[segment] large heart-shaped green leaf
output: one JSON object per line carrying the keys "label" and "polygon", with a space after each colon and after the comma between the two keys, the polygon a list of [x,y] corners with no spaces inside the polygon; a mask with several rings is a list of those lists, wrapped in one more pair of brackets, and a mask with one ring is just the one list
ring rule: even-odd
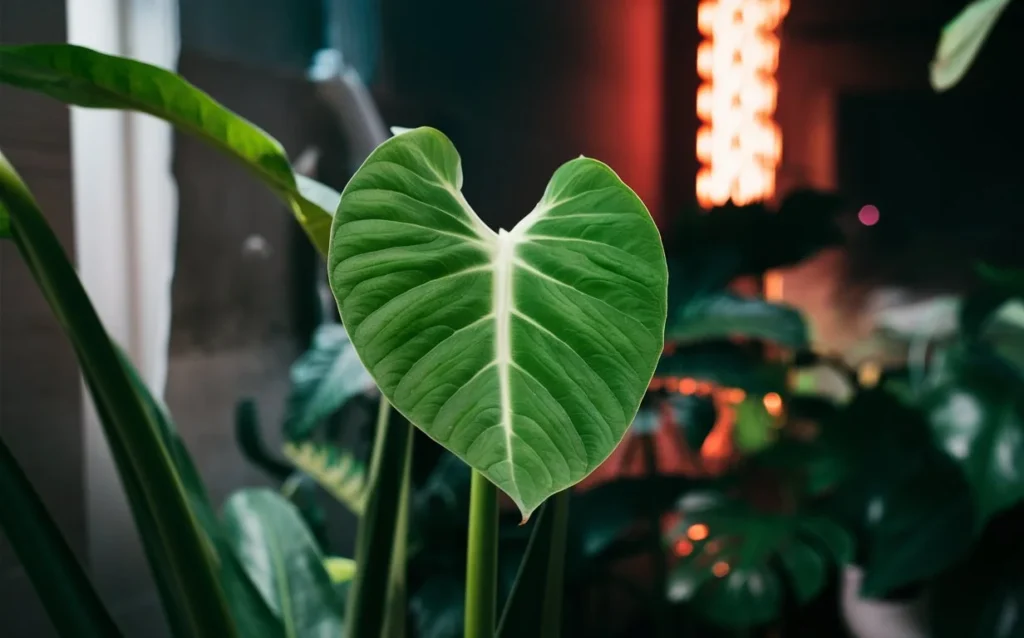
{"label": "large heart-shaped green leaf", "polygon": [[[84,107],[128,110],[146,113],[167,121],[176,127],[207,142],[239,161],[266,183],[291,209],[315,245],[326,254],[332,215],[335,208],[325,208],[335,202],[330,189],[307,178],[297,180],[284,150],[278,141],[249,122],[227,109],[177,74],[142,62],[101,53],[83,47],[63,44],[0,47],[0,82],[39,92],[66,103]],[[0,213],[0,234],[5,227],[4,216]]]}
{"label": "large heart-shaped green leaf", "polygon": [[318,425],[340,409],[347,400],[360,393],[375,389],[373,381],[359,359],[345,329],[339,324],[328,323],[320,326],[314,335],[312,345],[291,367],[291,391],[288,398],[284,429],[287,438],[294,440],[308,438]]}
{"label": "large heart-shaped green leaf", "polygon": [[788,602],[804,604],[817,595],[825,584],[829,570],[836,564],[849,560],[852,554],[852,542],[840,527],[822,518],[759,512],[744,503],[727,499],[716,493],[693,493],[680,502],[682,518],[670,535],[670,541],[680,559],[670,575],[667,594],[671,600],[691,602],[693,611],[718,626],[745,627],[766,623],[777,618]]}
{"label": "large heart-shaped green leaf", "polygon": [[979,53],[984,43],[1011,0],[974,0],[944,28],[930,70],[930,77],[933,88],[937,91],[945,91],[957,84],[967,72]]}
{"label": "large heart-shaped green leaf", "polygon": [[224,526],[229,540],[246,571],[269,606],[280,619],[287,638],[335,638],[343,633],[343,602],[338,598],[316,542],[295,507],[278,494],[268,489],[248,489],[233,494],[224,505]]}
{"label": "large heart-shaped green leaf", "polygon": [[510,231],[491,231],[462,197],[462,161],[451,142],[435,129],[421,128],[398,135],[377,147],[346,187],[333,227],[329,258],[330,281],[345,324],[360,357],[387,398],[417,426],[491,480],[517,503],[525,518],[549,496],[580,481],[610,455],[630,425],[662,351],[666,309],[667,268],[658,230],[642,202],[605,164],[584,157],[569,162],[556,171],[537,207]]}

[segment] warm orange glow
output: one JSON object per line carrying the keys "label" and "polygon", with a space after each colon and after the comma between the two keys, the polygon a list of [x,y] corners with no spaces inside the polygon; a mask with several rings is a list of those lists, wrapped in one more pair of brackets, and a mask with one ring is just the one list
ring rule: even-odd
{"label": "warm orange glow", "polygon": [[780,43],[774,32],[789,9],[789,0],[701,0],[698,6],[698,28],[706,39],[699,45],[697,53],[697,71],[703,82],[697,91],[697,113],[703,124],[697,134],[697,156],[703,166],[698,173],[696,188],[698,200],[705,208],[722,205],[731,200],[738,205],[771,199],[775,193],[775,171],[781,159],[782,145],[781,133],[773,119],[779,89],[774,76],[778,63]]}
{"label": "warm orange glow", "polygon": [[726,390],[725,394],[725,398],[729,403],[736,404],[743,402],[746,396],[745,391],[741,389],[737,388]]}
{"label": "warm orange glow", "polygon": [[649,385],[649,391],[657,391],[661,389],[664,385],[664,379],[657,377],[653,377]]}
{"label": "warm orange glow", "polygon": [[671,377],[667,379],[666,378],[665,387],[668,392],[674,393],[679,391],[680,385],[680,380],[675,377]]}
{"label": "warm orange glow", "polygon": [[698,382],[695,387],[695,393],[699,396],[708,396],[713,392],[713,388],[711,384],[707,382]]}
{"label": "warm orange glow", "polygon": [[677,556],[688,556],[693,550],[693,544],[686,539],[679,539],[675,544],[675,552]]}
{"label": "warm orange glow", "polygon": [[679,391],[683,394],[689,395],[694,394],[697,390],[698,385],[695,379],[689,378],[684,378],[679,385]]}
{"label": "warm orange glow", "polygon": [[695,524],[688,527],[687,534],[690,539],[694,541],[701,541],[707,538],[709,531],[707,525],[701,524]]}
{"label": "warm orange glow", "polygon": [[717,577],[721,578],[727,575],[730,571],[730,567],[727,562],[720,561],[715,563],[712,567],[712,573]]}
{"label": "warm orange glow", "polygon": [[766,410],[771,416],[778,416],[782,413],[783,403],[779,394],[773,392],[765,395],[763,399],[763,403]]}

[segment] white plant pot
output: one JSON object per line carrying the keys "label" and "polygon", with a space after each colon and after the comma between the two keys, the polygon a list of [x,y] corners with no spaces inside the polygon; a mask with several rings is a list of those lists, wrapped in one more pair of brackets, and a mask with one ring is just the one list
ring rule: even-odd
{"label": "white plant pot", "polygon": [[860,594],[863,572],[860,568],[853,565],[847,565],[843,569],[840,591],[842,612],[849,631],[856,638],[928,638],[926,623],[926,601],[924,595],[912,600],[896,602],[862,598]]}

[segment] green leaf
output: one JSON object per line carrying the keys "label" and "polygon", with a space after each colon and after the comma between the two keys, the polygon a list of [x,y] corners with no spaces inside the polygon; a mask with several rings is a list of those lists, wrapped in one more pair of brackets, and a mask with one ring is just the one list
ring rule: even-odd
{"label": "green leaf", "polygon": [[680,558],[670,574],[668,597],[673,600],[690,602],[693,612],[717,625],[736,628],[763,624],[777,619],[789,599],[801,605],[815,597],[825,585],[829,569],[836,564],[848,561],[852,554],[852,543],[841,528],[823,518],[759,512],[741,502],[728,500],[714,493],[691,493],[680,502],[681,521],[669,536],[672,546]]}
{"label": "green leaf", "polygon": [[937,442],[960,466],[972,488],[975,498],[979,524],[983,524],[994,514],[1019,502],[1024,496],[1024,415],[1022,393],[1024,382],[1008,363],[979,348],[969,352],[951,353],[949,366],[921,401]]}
{"label": "green leaf", "polygon": [[[197,525],[186,492],[152,411],[137,391],[117,349],[106,332],[71,263],[25,185],[4,157],[0,154],[0,201],[8,211],[15,244],[74,348],[90,390],[130,504],[172,628],[179,638],[227,638],[238,635],[215,566],[208,538]],[[0,72],[6,72],[5,64],[0,57]]]}
{"label": "green leaf", "polygon": [[868,533],[866,539],[866,558],[863,562],[864,576],[860,594],[870,598],[882,597],[910,585],[919,584],[935,576],[964,556],[975,539],[974,513],[971,492],[962,475],[948,459],[940,457],[930,460],[903,480],[886,486],[873,507],[869,508]]}
{"label": "green leaf", "polygon": [[524,636],[540,638],[559,638],[562,633],[562,607],[568,526],[570,493],[565,491],[556,495],[545,505],[537,519],[511,592],[501,616],[496,636],[500,638],[518,638]]}
{"label": "green leaf", "polygon": [[[249,638],[276,638],[283,635],[283,627],[266,604],[241,565],[228,542],[219,518],[209,499],[205,486],[165,407],[150,391],[124,352],[119,351],[122,363],[136,392],[143,402],[146,410],[157,427],[162,442],[172,460],[188,499],[190,509],[202,531],[209,550],[215,555],[219,582],[225,593],[227,603],[240,635]],[[144,537],[158,533],[151,524],[147,526],[140,523],[140,534]]]}
{"label": "green leaf", "polygon": [[0,528],[22,565],[58,633],[65,638],[118,638],[121,634],[57,526],[5,443],[0,438]]}
{"label": "green leaf", "polygon": [[667,270],[659,233],[643,203],[605,164],[587,158],[574,159],[557,170],[539,204],[511,231],[492,232],[461,196],[462,167],[451,141],[435,129],[421,128],[391,138],[373,152],[346,187],[334,226],[329,261],[331,286],[357,352],[386,397],[420,429],[482,473],[513,499],[525,518],[547,497],[580,481],[609,456],[630,425],[662,351],[666,305]]}
{"label": "green leaf", "polygon": [[687,477],[659,475],[641,478],[624,478],[608,482],[574,495],[570,525],[574,530],[574,538],[578,537],[579,548],[588,559],[599,558],[641,520],[648,520],[652,515],[670,511],[681,496],[702,483]]}
{"label": "green leaf", "polygon": [[762,396],[753,395],[745,398],[742,402],[735,406],[735,420],[733,432],[733,439],[738,449],[745,453],[754,453],[763,449],[772,443],[776,437],[777,420],[765,408]]}
{"label": "green leaf", "polygon": [[3,205],[0,205],[0,239],[8,238],[11,236],[9,215]]}
{"label": "green leaf", "polygon": [[203,140],[239,161],[269,186],[290,208],[315,245],[326,255],[334,209],[320,206],[331,201],[326,192],[307,178],[298,185],[286,154],[279,142],[257,127],[230,111],[175,73],[134,60],[108,55],[78,46],[63,44],[0,47],[0,82],[42,93],[66,103],[84,107],[129,110],[146,113],[167,121],[179,129]]}
{"label": "green leaf", "polygon": [[742,344],[725,341],[710,341],[701,343],[679,345],[660,359],[657,368],[657,376],[688,378],[714,383],[726,387],[743,389],[746,393],[763,395],[771,392],[782,393],[786,391],[787,366],[768,361],[758,344]]}
{"label": "green leaf", "polygon": [[942,574],[931,584],[928,606],[931,634],[935,638],[1015,638],[1024,634],[1024,617],[1020,612],[1024,604],[1024,548],[1019,541],[1022,512],[1018,509],[1005,518],[995,521],[974,546],[970,556]]}
{"label": "green leaf", "polygon": [[236,403],[235,416],[235,436],[239,447],[248,461],[262,470],[277,481],[286,481],[294,472],[294,468],[271,455],[263,441],[256,403],[249,398]]}
{"label": "green leaf", "polygon": [[789,306],[771,303],[759,298],[740,296],[726,291],[699,296],[673,308],[666,326],[666,339],[670,341],[688,342],[735,337],[766,340],[794,349],[806,348],[809,342],[807,327],[799,311]]}
{"label": "green leaf", "polygon": [[338,600],[317,544],[295,508],[278,494],[268,489],[247,489],[233,494],[224,505],[224,525],[229,541],[251,579],[284,627],[284,635],[289,638],[323,637],[334,638],[341,635],[344,626],[342,601]]}
{"label": "green leaf", "polygon": [[351,397],[375,389],[373,380],[360,361],[345,329],[339,324],[328,323],[320,326],[314,335],[311,347],[291,367],[291,389],[287,404],[284,428],[285,436],[292,440],[300,440],[310,437],[317,426],[340,409]]}
{"label": "green leaf", "polygon": [[338,557],[329,557],[324,560],[324,566],[327,571],[335,590],[335,595],[338,601],[347,601],[351,584],[355,576],[357,570],[357,566],[354,560]]}
{"label": "green leaf", "polygon": [[309,441],[302,442],[286,442],[283,449],[286,457],[300,470],[315,480],[330,494],[354,514],[358,516],[364,511],[367,494],[367,474],[365,465],[350,452],[337,449],[333,446]]}
{"label": "green leaf", "polygon": [[984,43],[1011,0],[975,0],[964,9],[950,22],[943,29],[936,52],[930,67],[930,80],[934,89],[941,92],[952,88],[963,78],[978,55]]}
{"label": "green leaf", "polygon": [[404,580],[395,559],[404,553],[405,532],[411,471],[413,428],[397,415],[393,415],[388,402],[382,399],[376,429],[373,457],[370,469],[368,497],[358,530],[355,561],[361,566],[351,587],[347,610],[346,636],[355,637],[393,637],[395,629],[393,617],[396,601],[404,589]]}

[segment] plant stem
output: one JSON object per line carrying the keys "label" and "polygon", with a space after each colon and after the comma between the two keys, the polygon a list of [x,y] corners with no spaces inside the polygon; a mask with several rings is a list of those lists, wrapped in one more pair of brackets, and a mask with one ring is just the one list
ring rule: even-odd
{"label": "plant stem", "polygon": [[365,510],[359,526],[356,550],[357,573],[350,591],[348,604],[346,637],[351,638],[382,638],[386,627],[389,604],[393,594],[395,573],[393,562],[398,528],[402,526],[402,508],[407,499],[403,498],[410,475],[410,454],[413,426],[399,418],[392,418],[392,410],[386,398],[381,397]]}
{"label": "plant stem", "polygon": [[549,515],[553,518],[553,532],[549,539],[550,544],[546,586],[544,599],[540,638],[558,638],[562,633],[562,615],[564,592],[565,562],[571,489],[567,489],[554,495],[551,499]]}
{"label": "plant stem", "polygon": [[[649,520],[649,552],[652,563],[653,577],[653,593],[652,597],[654,609],[655,638],[668,638],[672,636],[670,609],[666,598],[667,592],[667,573],[666,558],[661,531],[661,512],[652,508]],[[645,464],[645,470],[648,476],[655,476],[658,472],[654,435],[644,434],[639,436],[641,448],[644,456]]]}
{"label": "plant stem", "polygon": [[469,533],[467,564],[465,620],[465,638],[494,638],[496,625],[498,546],[498,507],[497,488],[482,474],[474,470],[471,479]]}

